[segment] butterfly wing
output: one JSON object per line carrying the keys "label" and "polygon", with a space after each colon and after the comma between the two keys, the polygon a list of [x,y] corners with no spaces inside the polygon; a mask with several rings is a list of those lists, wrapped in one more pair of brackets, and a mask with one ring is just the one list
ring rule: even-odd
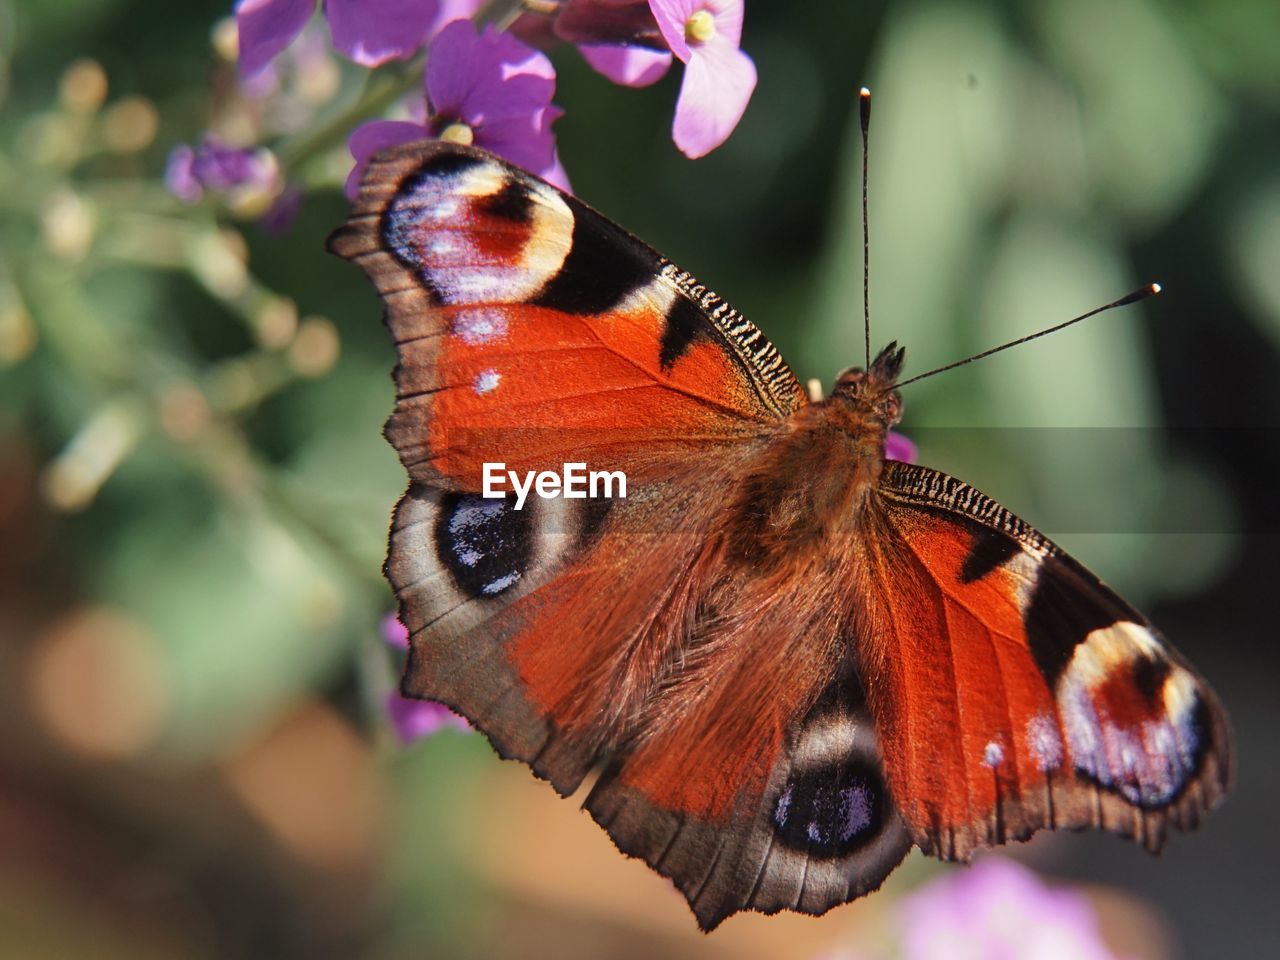
{"label": "butterfly wing", "polygon": [[[705,535],[738,464],[808,398],[773,346],[722,299],[632,236],[576,200],[484,152],[435,141],[395,148],[374,158],[347,224],[331,237],[331,249],[359,264],[377,285],[398,352],[397,405],[386,431],[411,476],[411,487],[395,513],[386,570],[412,638],[405,693],[449,703],[472,719],[504,755],[524,760],[562,792],[574,790],[598,758],[615,747],[680,654],[709,562]],[[524,505],[481,496],[483,463],[500,462],[521,473],[581,462],[627,474],[627,499],[548,500]]]}
{"label": "butterfly wing", "polygon": [[[521,473],[585,460],[610,469],[631,468],[642,480],[650,463],[768,427],[807,401],[803,389],[767,338],[721,298],[630,234],[569,195],[483,151],[439,141],[420,141],[382,152],[371,162],[347,223],[330,237],[330,249],[361,266],[377,287],[398,352],[397,405],[386,431],[414,480],[478,492],[485,462],[500,462]],[[644,463],[631,460],[633,451],[644,451]]]}
{"label": "butterfly wing", "polygon": [[1154,851],[1162,845],[1168,825],[1192,828],[1229,788],[1231,761],[1227,720],[1212,691],[1140,614],[1038,532],[990,499],[951,477],[923,467],[887,461],[874,507],[867,580],[873,626],[859,638],[858,653],[884,749],[890,787],[915,842],[930,854],[964,860],[978,847],[1027,837],[1037,829],[1101,827],[1139,840]]}
{"label": "butterfly wing", "polygon": [[[738,793],[730,815],[720,820],[701,817],[650,792],[651,783],[633,775],[630,758],[623,757],[606,770],[589,796],[585,806],[625,854],[641,858],[675,883],[687,899],[702,930],[710,931],[735,912],[749,910],[770,914],[786,909],[816,915],[877,889],[910,849],[911,839],[888,793],[876,732],[856,678],[846,671],[823,692],[815,704],[789,727],[762,788]],[[691,780],[704,781],[708,757],[698,755],[681,758]],[[751,743],[734,744],[742,753],[751,751]]]}

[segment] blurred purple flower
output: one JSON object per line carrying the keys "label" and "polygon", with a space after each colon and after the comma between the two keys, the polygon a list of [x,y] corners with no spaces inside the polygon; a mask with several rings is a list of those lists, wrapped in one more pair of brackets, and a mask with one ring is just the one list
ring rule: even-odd
{"label": "blurred purple flower", "polygon": [[355,198],[366,163],[375,153],[394,145],[428,137],[451,140],[488,149],[568,190],[568,184],[557,158],[551,124],[562,112],[550,102],[555,90],[555,72],[549,60],[539,52],[489,26],[479,36],[470,21],[457,21],[446,26],[430,44],[425,81],[428,110],[425,122],[375,120],[355,128],[347,143],[356,163],[346,182],[347,196]]}
{"label": "blurred purple flower", "polygon": [[[394,730],[402,743],[406,745],[445,729],[467,731],[471,729],[467,720],[444,705],[434,701],[403,697],[398,691],[392,691],[386,698],[386,710]],[[408,650],[409,633],[395,613],[385,615],[380,625],[380,633],[387,644],[400,650]]]}
{"label": "blurred purple flower", "polygon": [[409,634],[407,629],[395,613],[389,613],[382,620],[380,626],[380,634],[387,644],[402,650],[407,650],[409,643]]}
{"label": "blurred purple flower", "polygon": [[238,84],[240,92],[251,99],[262,100],[283,93],[297,95],[310,87],[328,85],[327,75],[336,70],[327,32],[315,21],[307,21],[307,25],[289,44],[284,51],[253,72],[247,72],[242,68],[239,73]]}
{"label": "blurred purple flower", "polygon": [[247,76],[255,74],[267,66],[302,31],[315,9],[315,0],[238,0],[235,7],[238,32],[238,60],[241,73]]}
{"label": "blurred purple flower", "polygon": [[299,183],[291,183],[284,188],[261,219],[261,226],[269,234],[276,236],[286,233],[293,224],[301,208],[304,197],[304,189]]}
{"label": "blurred purple flower", "polygon": [[751,59],[739,49],[743,17],[743,0],[648,0],[660,29],[671,50],[686,66],[673,124],[673,139],[679,149],[691,158],[701,157],[725,141],[741,119],[756,83],[756,69]]}
{"label": "blurred purple flower", "polygon": [[206,191],[225,193],[254,191],[273,192],[278,190],[279,166],[273,154],[265,148],[238,148],[228,146],[211,134],[205,136],[197,148],[182,144],[173,149],[168,158],[164,179],[168,191],[183,202],[194,204],[202,199]]}
{"label": "blurred purple flower", "polygon": [[433,701],[407,698],[394,690],[387,696],[386,709],[393,728],[402,744],[407,745],[444,730],[470,731],[471,727],[467,721],[444,705]]}
{"label": "blurred purple flower", "polygon": [[[394,59],[411,57],[444,25],[452,20],[473,15],[483,0],[325,0],[324,9],[334,48],[345,57],[366,67],[373,67]],[[315,0],[238,0],[235,9],[239,34],[239,60],[241,72],[249,77],[266,67],[303,29],[315,9]]]}
{"label": "blurred purple flower", "polygon": [[892,430],[887,435],[884,454],[887,459],[897,460],[908,463],[915,463],[918,453],[916,444],[904,435]]}
{"label": "blurred purple flower", "polygon": [[1005,858],[987,857],[966,870],[943,874],[899,902],[897,916],[902,960],[950,960],[959,956],[992,960],[1117,960],[1100,937],[1096,915],[1088,901],[1076,891],[1045,886],[1033,871]]}

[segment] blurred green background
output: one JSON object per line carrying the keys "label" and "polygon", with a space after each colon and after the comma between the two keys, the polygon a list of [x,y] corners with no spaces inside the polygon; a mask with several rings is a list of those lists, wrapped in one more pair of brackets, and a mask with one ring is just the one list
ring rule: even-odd
{"label": "blurred green background", "polygon": [[[379,709],[395,670],[376,633],[391,600],[379,572],[390,509],[405,481],[379,430],[392,404],[392,349],[363,276],[323,253],[324,235],[344,218],[345,153],[314,148],[307,135],[353,102],[362,71],[329,63],[271,111],[238,95],[232,66],[216,51],[230,2],[141,0],[0,0],[0,762],[0,955],[22,957],[810,956],[872,937],[894,896],[934,868],[916,858],[878,896],[821,919],[744,917],[703,939],[673,892],[636,862],[625,862],[587,818],[471,735],[448,733],[402,750]],[[1048,532],[1140,606],[1213,682],[1237,725],[1237,793],[1196,835],[1176,837],[1158,860],[1111,836],[1043,836],[1014,852],[1047,873],[1092,885],[1110,935],[1137,957],[1280,955],[1275,682],[1280,460],[1280,8],[1273,0],[1080,0],[801,4],[748,0],[743,46],[759,65],[760,87],[732,140],[697,163],[679,156],[668,135],[680,70],[643,92],[610,86],[567,48],[557,50],[560,153],[578,194],[722,291],[778,344],[800,376],[823,379],[862,359],[857,87],[875,90],[871,167],[873,340],[906,343],[910,375],[1059,321],[1158,279],[1164,295],[1032,345],[907,388],[904,427],[924,462],[964,477]],[[307,193],[298,221],[281,237],[215,203],[183,208],[160,183],[167,151],[212,126],[230,137],[265,131]]]}

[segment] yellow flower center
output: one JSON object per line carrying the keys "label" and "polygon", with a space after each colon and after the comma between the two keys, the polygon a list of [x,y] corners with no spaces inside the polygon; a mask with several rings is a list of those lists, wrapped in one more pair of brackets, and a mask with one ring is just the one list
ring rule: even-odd
{"label": "yellow flower center", "polygon": [[468,146],[472,145],[474,141],[474,132],[470,126],[461,122],[454,122],[445,128],[439,136],[440,140]]}
{"label": "yellow flower center", "polygon": [[704,43],[711,39],[716,33],[715,21],[713,16],[707,9],[701,9],[696,11],[690,16],[685,25],[685,32],[687,40],[694,43]]}

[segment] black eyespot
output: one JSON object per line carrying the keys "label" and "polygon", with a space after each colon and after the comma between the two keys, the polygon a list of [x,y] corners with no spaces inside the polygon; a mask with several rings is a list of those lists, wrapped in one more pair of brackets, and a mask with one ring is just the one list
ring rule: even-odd
{"label": "black eyespot", "polygon": [[516,511],[512,500],[480,497],[472,495],[450,494],[443,499],[436,527],[436,540],[438,555],[460,589],[475,598],[496,596],[514,585],[527,570],[532,556],[532,517],[529,510]]}
{"label": "black eyespot", "polygon": [[843,857],[871,840],[881,832],[887,813],[887,796],[879,772],[861,761],[855,760],[838,767],[829,766],[802,773],[789,780],[775,802],[773,820],[776,837],[785,845],[806,852],[810,857],[829,858]]}

